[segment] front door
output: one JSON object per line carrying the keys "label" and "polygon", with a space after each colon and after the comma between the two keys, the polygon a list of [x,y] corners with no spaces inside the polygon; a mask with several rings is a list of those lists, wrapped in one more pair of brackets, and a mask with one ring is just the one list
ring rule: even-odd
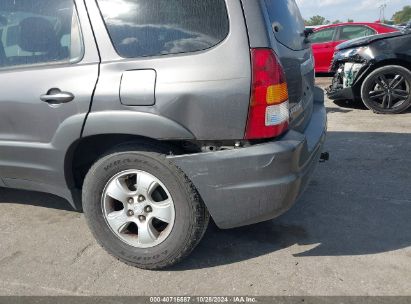
{"label": "front door", "polygon": [[46,191],[57,194],[65,189],[64,165],[65,153],[71,144],[80,137],[83,124],[89,109],[93,91],[98,77],[99,58],[83,1],[63,0],[1,0],[0,5],[0,175],[6,185],[12,187]]}

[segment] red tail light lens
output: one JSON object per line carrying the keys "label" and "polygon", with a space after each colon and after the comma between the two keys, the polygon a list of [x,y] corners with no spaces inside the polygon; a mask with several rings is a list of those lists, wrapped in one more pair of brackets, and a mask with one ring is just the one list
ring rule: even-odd
{"label": "red tail light lens", "polygon": [[283,69],[276,55],[272,49],[251,49],[252,69],[252,88],[249,113],[245,137],[248,140],[269,138],[273,138],[282,134],[288,129],[289,121],[289,112],[288,89]]}

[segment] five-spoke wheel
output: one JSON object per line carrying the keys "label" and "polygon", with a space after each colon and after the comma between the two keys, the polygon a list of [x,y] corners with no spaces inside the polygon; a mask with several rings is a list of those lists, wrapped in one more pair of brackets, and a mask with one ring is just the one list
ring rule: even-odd
{"label": "five-spoke wheel", "polygon": [[173,228],[175,217],[174,203],[169,192],[159,179],[151,174],[143,171],[135,170],[130,170],[119,173],[108,182],[102,197],[103,213],[107,222],[115,234],[121,239],[132,246],[144,248],[156,246],[167,238]]}
{"label": "five-spoke wheel", "polygon": [[83,209],[91,231],[101,246],[114,256],[128,264],[146,269],[161,269],[175,264],[188,255],[200,241],[207,227],[209,220],[209,215],[195,187],[180,169],[167,159],[163,149],[157,152],[158,147],[139,142],[131,146],[119,147],[117,152],[112,153],[100,159],[92,166],[85,179],[83,187]]}

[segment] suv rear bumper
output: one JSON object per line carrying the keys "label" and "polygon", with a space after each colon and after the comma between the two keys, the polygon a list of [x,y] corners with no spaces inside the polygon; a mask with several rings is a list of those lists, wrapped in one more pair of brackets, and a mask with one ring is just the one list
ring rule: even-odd
{"label": "suv rear bumper", "polygon": [[326,135],[327,123],[326,113],[323,99],[314,102],[314,109],[311,120],[304,132],[289,131],[286,135],[279,140],[244,148],[216,152],[170,157],[185,173],[191,180],[198,190],[216,224],[221,228],[225,229],[248,225],[272,219],[287,211],[296,201],[306,187],[315,168],[319,161]]}

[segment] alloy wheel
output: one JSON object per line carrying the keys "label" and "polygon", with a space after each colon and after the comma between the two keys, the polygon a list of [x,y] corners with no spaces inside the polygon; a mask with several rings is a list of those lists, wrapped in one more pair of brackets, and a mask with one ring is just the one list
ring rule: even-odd
{"label": "alloy wheel", "polygon": [[173,200],[170,193],[162,182],[158,178],[147,172],[139,170],[129,170],[120,173],[113,177],[107,184],[102,196],[102,204],[103,214],[107,223],[116,236],[127,244],[137,248],[148,248],[156,246],[165,241],[171,232],[175,221],[175,209]]}
{"label": "alloy wheel", "polygon": [[376,76],[371,86],[371,88],[368,94],[368,97],[371,103],[377,107],[383,109],[395,109],[400,107],[409,99],[410,95],[410,84],[406,80],[405,76],[395,73],[391,74],[381,74]]}

